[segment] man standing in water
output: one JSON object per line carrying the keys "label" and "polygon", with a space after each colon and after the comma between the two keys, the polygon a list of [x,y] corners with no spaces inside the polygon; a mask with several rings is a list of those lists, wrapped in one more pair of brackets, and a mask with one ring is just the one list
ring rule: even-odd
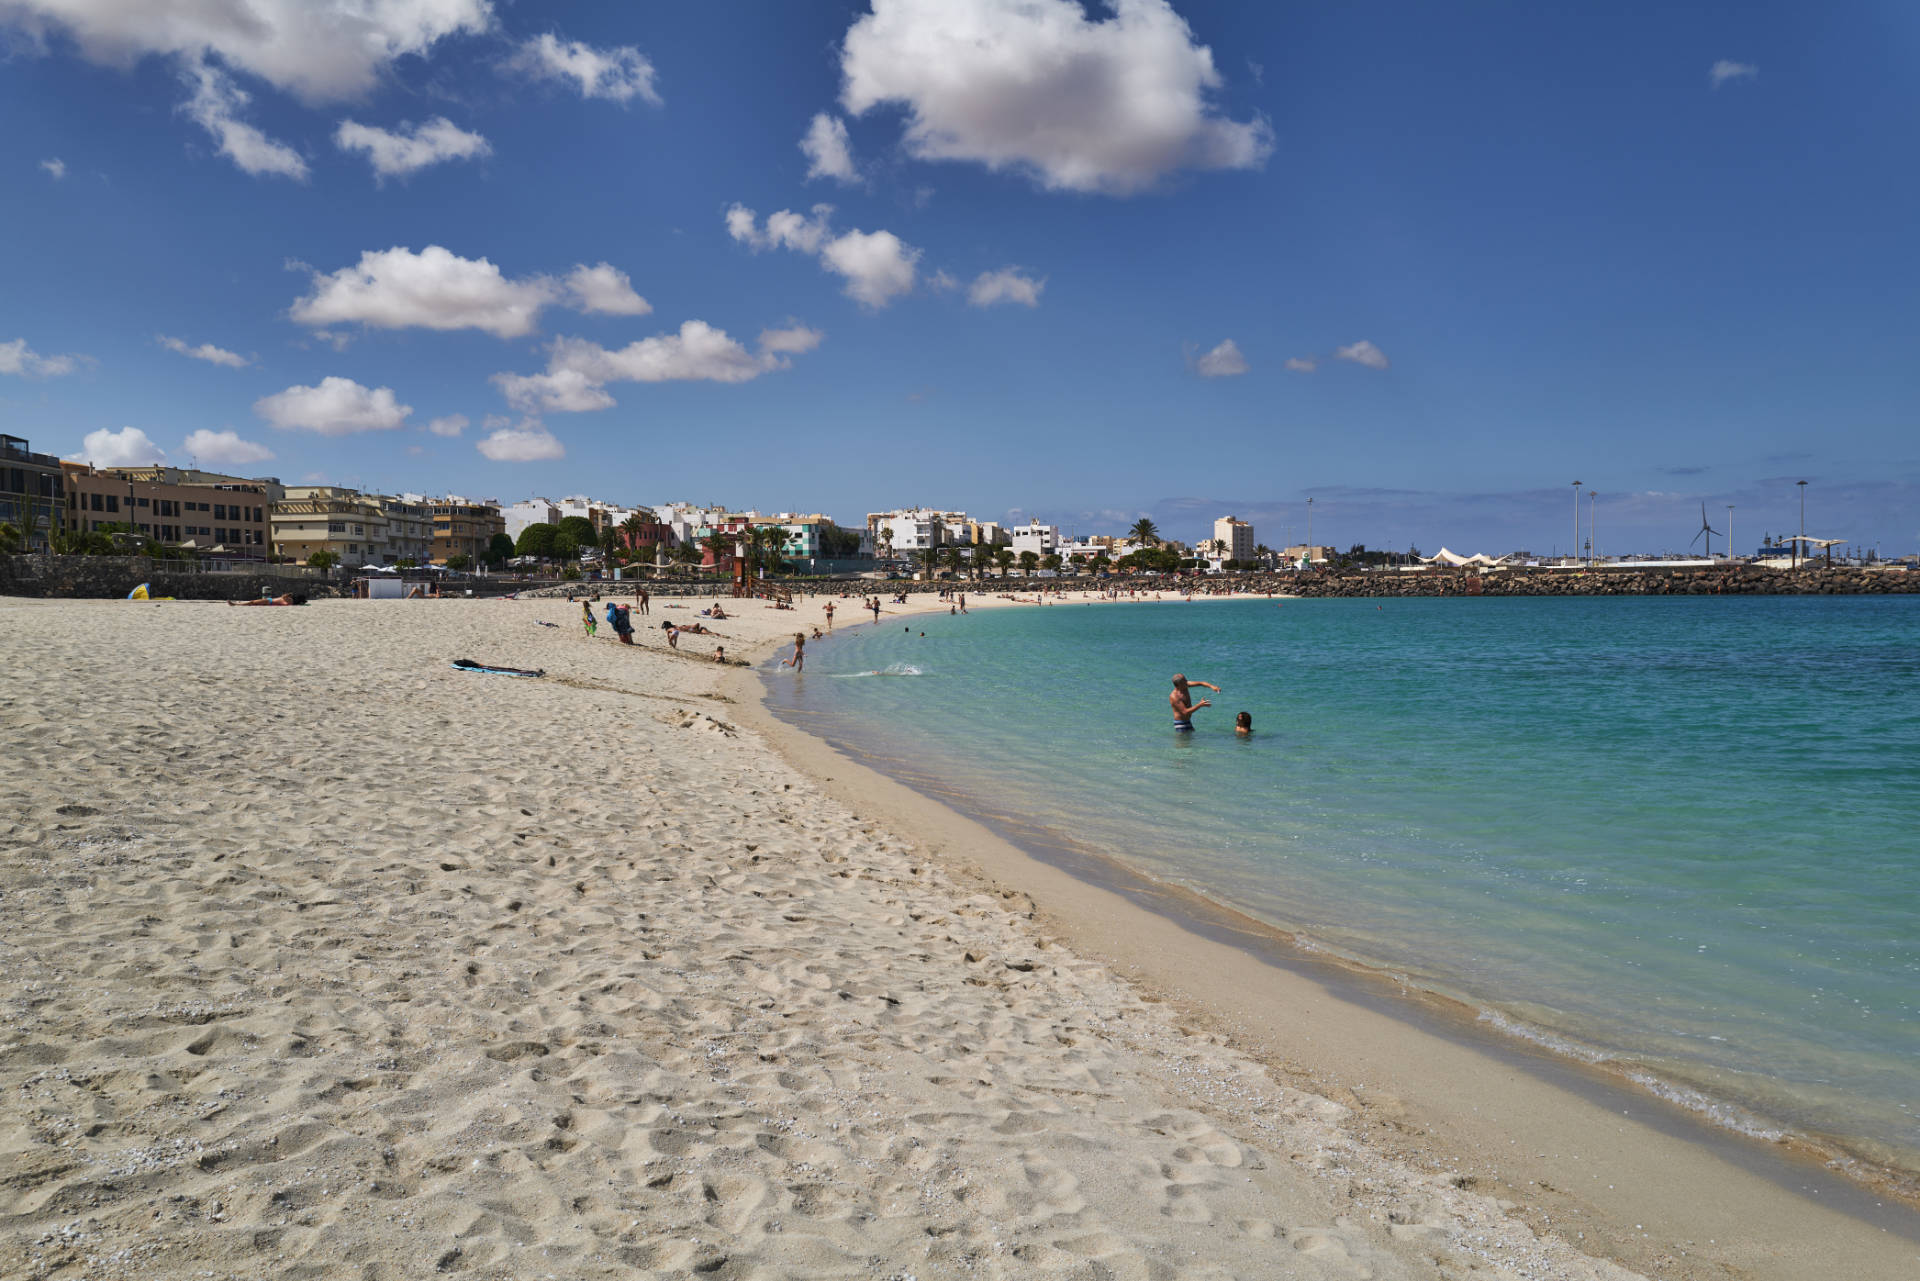
{"label": "man standing in water", "polygon": [[1211,705],[1210,700],[1203,699],[1194,703],[1190,690],[1190,685],[1203,686],[1217,693],[1222,692],[1218,686],[1204,681],[1190,681],[1182,674],[1176,674],[1172,679],[1173,688],[1169,700],[1173,715],[1175,731],[1193,731],[1192,714],[1197,708]]}

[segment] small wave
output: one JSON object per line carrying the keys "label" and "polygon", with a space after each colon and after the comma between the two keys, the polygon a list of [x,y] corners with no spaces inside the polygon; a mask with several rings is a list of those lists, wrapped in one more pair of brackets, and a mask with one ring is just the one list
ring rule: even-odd
{"label": "small wave", "polygon": [[838,678],[851,679],[885,676],[916,677],[925,675],[924,670],[908,663],[895,663],[881,669],[858,672],[837,674]]}

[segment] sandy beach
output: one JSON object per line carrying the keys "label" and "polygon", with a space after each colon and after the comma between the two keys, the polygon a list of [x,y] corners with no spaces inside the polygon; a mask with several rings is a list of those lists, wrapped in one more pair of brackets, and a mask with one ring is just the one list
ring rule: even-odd
{"label": "sandy beach", "polygon": [[[817,598],[788,613],[754,602],[670,652],[657,628],[699,606],[656,598],[633,648],[585,635],[568,601],[319,602],[301,609],[0,599],[0,722],[8,765],[0,795],[0,1277],[110,1277],[1329,1278],[1907,1277],[1920,1266],[1909,1210],[1876,1222],[1823,1205],[1831,1179],[1731,1140],[1717,1147],[1660,1110],[1451,1036],[1270,957],[1199,907],[1165,912],[1027,857],[972,823],[846,761],[755,707],[753,672],[710,662],[714,644],[751,660],[822,620]],[[532,680],[452,670],[459,658],[546,672]],[[947,607],[921,597],[888,616]],[[865,616],[836,600],[841,630]]]}

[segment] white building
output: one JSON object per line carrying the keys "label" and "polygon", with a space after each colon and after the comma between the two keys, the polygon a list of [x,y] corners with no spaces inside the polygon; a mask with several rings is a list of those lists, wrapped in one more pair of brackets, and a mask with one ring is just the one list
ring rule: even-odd
{"label": "white building", "polygon": [[1212,543],[1206,550],[1214,561],[1231,560],[1244,564],[1249,563],[1255,558],[1255,541],[1253,525],[1232,516],[1228,516],[1214,521]]}
{"label": "white building", "polygon": [[877,555],[884,554],[890,546],[893,557],[904,557],[932,548],[952,544],[962,544],[972,541],[966,532],[969,524],[966,513],[922,508],[914,508],[881,513],[870,513],[867,518],[867,528]]}
{"label": "white building", "polygon": [[546,524],[557,525],[561,517],[560,508],[548,499],[535,497],[514,504],[501,510],[505,523],[505,532],[517,542],[522,532],[529,526],[535,524]]}
{"label": "white building", "polygon": [[1010,531],[1012,550],[1016,556],[1029,551],[1042,558],[1056,553],[1061,543],[1058,526],[1044,525],[1035,520],[1023,525],[1013,526]]}

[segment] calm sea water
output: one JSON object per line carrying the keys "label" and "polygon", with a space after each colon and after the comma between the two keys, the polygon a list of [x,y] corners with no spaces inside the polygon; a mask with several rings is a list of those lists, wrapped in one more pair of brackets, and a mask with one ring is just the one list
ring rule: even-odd
{"label": "calm sea water", "polygon": [[[809,645],[805,674],[767,673],[773,709],[895,775],[1051,842],[1087,847],[1289,929],[1317,946],[1468,1000],[1508,1030],[1576,1055],[1607,1060],[1728,1125],[1829,1135],[1880,1162],[1920,1171],[1920,598],[1573,599],[1070,604],[878,624]],[[1174,670],[1224,686],[1191,735],[1174,734],[1165,700]],[[1256,735],[1236,739],[1232,714],[1251,711]]]}

